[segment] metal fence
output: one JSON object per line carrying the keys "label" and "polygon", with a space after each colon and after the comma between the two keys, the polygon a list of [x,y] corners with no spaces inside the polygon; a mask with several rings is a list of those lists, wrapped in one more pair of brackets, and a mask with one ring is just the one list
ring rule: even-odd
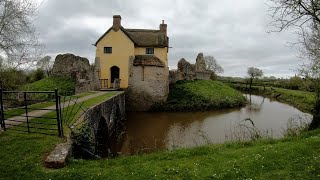
{"label": "metal fence", "polygon": [[4,91],[0,88],[0,119],[1,129],[5,131],[9,130],[22,132],[33,133],[37,133],[42,134],[63,136],[63,132],[61,112],[61,98],[58,94],[58,90],[52,91]]}

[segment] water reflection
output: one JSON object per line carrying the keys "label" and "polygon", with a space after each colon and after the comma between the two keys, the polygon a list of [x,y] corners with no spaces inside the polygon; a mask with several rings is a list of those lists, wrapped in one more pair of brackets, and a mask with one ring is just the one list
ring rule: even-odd
{"label": "water reflection", "polygon": [[274,137],[281,137],[283,129],[286,128],[287,122],[290,117],[297,116],[304,116],[308,114],[303,113],[291,106],[271,100],[271,99],[253,95],[245,95],[249,102],[247,106],[241,108],[215,111],[199,112],[165,112],[161,113],[139,112],[127,113],[127,131],[124,140],[119,151],[124,154],[133,154],[150,152],[167,149],[173,149],[177,147],[187,147],[205,144],[209,142],[214,143],[221,143],[227,140],[227,134],[238,124],[245,119],[251,119],[257,128],[272,131]]}

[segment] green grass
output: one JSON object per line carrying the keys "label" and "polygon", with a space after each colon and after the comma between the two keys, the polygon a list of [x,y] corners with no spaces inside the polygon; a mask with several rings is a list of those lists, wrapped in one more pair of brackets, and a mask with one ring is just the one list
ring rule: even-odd
{"label": "green grass", "polygon": [[296,137],[278,140],[264,140],[252,142],[232,143],[228,143],[220,145],[212,145],[188,149],[180,149],[173,151],[161,152],[144,155],[138,155],[123,157],[112,159],[90,160],[74,160],[70,162],[68,166],[62,169],[54,170],[44,168],[42,164],[44,159],[49,152],[53,149],[55,144],[62,141],[61,139],[54,137],[38,135],[31,135],[13,134],[8,132],[0,134],[1,149],[0,154],[0,178],[9,179],[238,179],[319,179],[320,175],[320,130],[308,132]]}
{"label": "green grass", "polygon": [[229,108],[234,107],[238,107],[244,105],[246,101],[241,93],[220,82],[216,81],[206,80],[197,80],[195,81],[182,81],[175,84],[171,85],[168,99],[167,103],[159,105],[154,106],[153,109],[155,111],[202,111],[213,109]]}
{"label": "green grass", "polygon": [[[37,134],[32,134],[22,133],[10,130],[0,133],[0,175],[0,179],[30,179],[37,178],[43,179],[49,171],[43,167],[43,162],[47,155],[54,149],[55,145],[61,142],[65,141],[65,139],[58,138],[57,136],[52,136]],[[84,108],[88,108],[94,105],[102,102],[118,93],[116,92],[111,92],[106,94],[96,97],[86,101],[83,105]],[[31,121],[46,122],[50,121],[46,119],[36,119]],[[56,112],[52,112],[44,116],[49,117],[54,117]],[[64,127],[65,133],[68,133],[68,128]],[[41,130],[36,130],[36,132],[44,132]],[[77,112],[73,112],[72,116]],[[50,127],[49,125],[44,127]]]}
{"label": "green grass", "polygon": [[[311,92],[296,90],[292,90],[280,88],[276,88],[266,87],[265,89],[261,86],[253,86],[252,89],[252,93],[257,94],[264,95],[268,96],[272,98],[275,98],[280,101],[291,105],[297,108],[302,111],[307,112],[311,112],[315,103],[315,93]],[[230,84],[231,87],[235,88],[244,92],[246,91],[245,85],[234,84]]]}
{"label": "green grass", "polygon": [[28,84],[20,88],[20,90],[29,91],[53,91],[56,87],[61,95],[66,93],[68,95],[74,94],[76,85],[74,81],[72,79],[63,77],[49,77],[33,83],[29,84]]}

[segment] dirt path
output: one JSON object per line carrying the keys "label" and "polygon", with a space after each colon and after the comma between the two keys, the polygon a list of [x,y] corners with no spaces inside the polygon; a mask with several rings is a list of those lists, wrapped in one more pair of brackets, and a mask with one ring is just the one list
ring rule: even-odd
{"label": "dirt path", "polygon": [[[5,122],[6,128],[10,128],[25,122],[27,121],[27,119],[25,116],[25,114],[20,115],[22,116],[17,116],[6,119]],[[36,110],[28,113],[28,116],[30,116],[28,119],[29,120],[35,119],[31,117],[40,117],[44,116],[44,115],[56,110],[56,105],[52,105],[54,106],[45,107],[44,109],[49,109],[47,110]],[[100,96],[109,92],[99,92],[94,94],[79,98],[78,99],[76,102],[79,103],[83,102],[90,99]],[[65,108],[74,104],[76,103],[73,101],[70,101],[70,104],[68,100],[67,99],[66,102],[60,104],[61,106],[61,108]]]}

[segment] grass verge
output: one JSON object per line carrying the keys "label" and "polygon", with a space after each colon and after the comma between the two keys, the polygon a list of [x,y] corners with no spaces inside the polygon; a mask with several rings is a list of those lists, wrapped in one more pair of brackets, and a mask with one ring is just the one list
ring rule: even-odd
{"label": "grass verge", "polygon": [[52,170],[42,167],[42,160],[45,154],[49,152],[60,139],[53,137],[34,135],[8,134],[4,133],[0,134],[1,149],[0,154],[1,165],[0,168],[1,171],[0,178],[9,179],[115,179],[238,179],[319,179],[320,175],[320,130],[303,133],[299,136],[277,140],[264,140],[249,142],[228,143],[220,145],[212,145],[188,149],[181,149],[173,151],[153,153],[146,155],[139,155],[123,157],[112,159],[90,160],[74,160],[65,168],[56,170]]}
{"label": "grass verge", "polygon": [[[297,90],[292,90],[280,88],[274,88],[268,87],[264,88],[261,86],[253,86],[252,88],[252,92],[253,94],[264,95],[269,97],[274,98],[281,102],[283,102],[291,105],[304,112],[308,112],[308,113],[312,112],[314,104],[315,104],[315,95],[313,92],[309,92]],[[238,90],[249,93],[248,92],[248,91],[245,86],[246,85],[234,84],[228,84],[232,87]]]}
{"label": "grass verge", "polygon": [[154,111],[202,111],[214,109],[219,109],[226,108],[237,107],[241,106],[245,104],[246,100],[241,93],[220,82],[216,81],[206,80],[198,80],[194,81],[180,81],[175,84],[171,85],[170,90],[169,96],[167,102],[163,104],[159,104],[155,105],[152,109]]}

